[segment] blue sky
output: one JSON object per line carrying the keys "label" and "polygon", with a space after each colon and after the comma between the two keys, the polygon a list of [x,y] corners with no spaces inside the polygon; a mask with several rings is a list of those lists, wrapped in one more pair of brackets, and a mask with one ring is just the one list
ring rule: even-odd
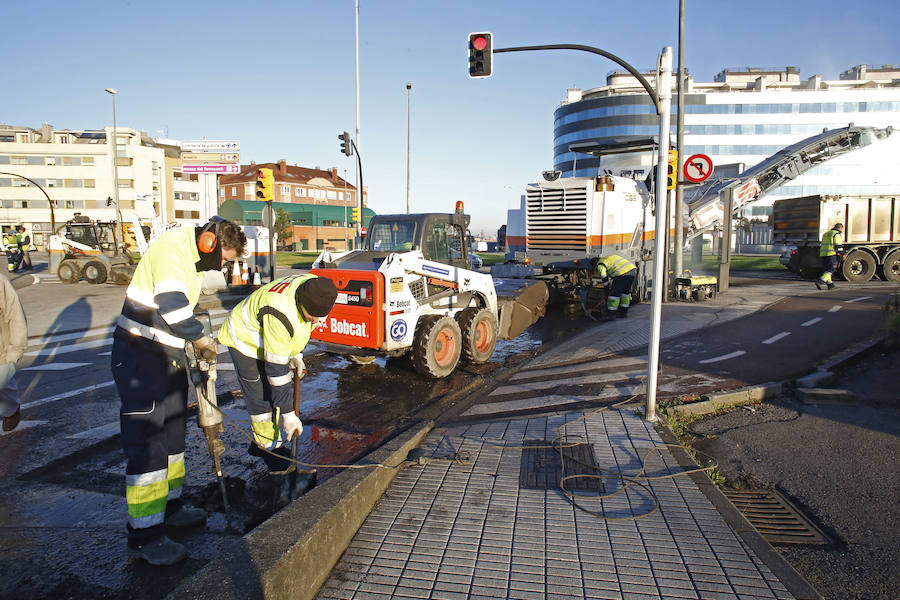
{"label": "blue sky", "polygon": [[[308,167],[336,167],[355,182],[355,160],[340,154],[337,134],[355,129],[353,0],[261,2],[33,0],[4,6],[5,33],[0,40],[5,85],[0,97],[0,123],[38,127],[45,121],[58,128],[87,129],[111,125],[111,104],[104,87],[117,88],[117,124],[177,139],[238,139],[243,163],[282,160]],[[566,51],[516,53],[494,56],[494,77],[477,80],[467,78],[467,34],[474,31],[493,31],[495,47],[561,43],[592,45],[614,53],[641,70],[652,68],[662,46],[677,48],[677,0],[472,1],[468,0],[360,0],[360,147],[370,205],[377,213],[406,211],[407,82],[411,82],[411,210],[451,212],[456,200],[464,200],[475,232],[494,232],[536,173],[552,167],[552,114],[571,86],[587,89],[601,85],[615,64],[595,55]],[[859,0],[855,2],[686,0],[685,64],[697,81],[710,81],[722,68],[797,66],[803,79],[817,73],[830,80],[854,64],[900,64],[899,6],[891,1]]]}

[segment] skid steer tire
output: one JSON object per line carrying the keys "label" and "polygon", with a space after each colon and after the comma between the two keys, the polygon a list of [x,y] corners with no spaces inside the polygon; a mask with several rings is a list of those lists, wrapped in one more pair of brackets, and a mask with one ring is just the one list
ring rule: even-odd
{"label": "skid steer tire", "polygon": [[488,310],[472,307],[464,310],[457,314],[457,319],[462,335],[462,354],[466,361],[475,364],[487,363],[493,353],[497,343],[499,326],[496,316]]}
{"label": "skid steer tire", "polygon": [[421,318],[417,324],[415,338],[412,348],[412,364],[419,373],[436,378],[443,378],[453,372],[459,362],[462,344],[460,328],[454,319],[450,317],[437,315],[430,315]]}
{"label": "skid steer tire", "polygon": [[73,284],[80,280],[82,274],[79,264],[73,260],[63,260],[58,267],[57,275],[62,283]]}
{"label": "skid steer tire", "polygon": [[347,358],[353,363],[357,365],[366,365],[371,364],[375,361],[377,357],[373,355],[346,355]]}
{"label": "skid steer tire", "polygon": [[83,276],[88,283],[95,284],[100,284],[105,283],[108,277],[108,273],[106,265],[100,261],[89,261],[85,266],[83,272]]}

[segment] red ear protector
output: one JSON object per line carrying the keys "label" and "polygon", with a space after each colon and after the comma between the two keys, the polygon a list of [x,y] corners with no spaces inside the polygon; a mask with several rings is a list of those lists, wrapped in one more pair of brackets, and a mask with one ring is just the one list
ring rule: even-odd
{"label": "red ear protector", "polygon": [[218,223],[224,220],[219,217],[213,217],[203,228],[197,239],[198,250],[202,253],[207,254],[211,253],[216,249],[218,242],[216,231]]}

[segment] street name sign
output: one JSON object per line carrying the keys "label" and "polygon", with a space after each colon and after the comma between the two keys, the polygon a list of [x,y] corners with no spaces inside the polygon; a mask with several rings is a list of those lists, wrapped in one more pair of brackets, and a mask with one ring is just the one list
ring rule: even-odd
{"label": "street name sign", "polygon": [[195,141],[184,141],[181,146],[183,152],[217,152],[232,153],[240,150],[240,142],[235,140],[218,141],[208,140],[197,140]]}
{"label": "street name sign", "polygon": [[183,173],[198,173],[221,174],[235,174],[240,172],[240,165],[236,164],[183,164],[181,169]]}
{"label": "street name sign", "polygon": [[222,164],[225,163],[237,163],[241,160],[239,153],[198,152],[181,152],[181,160],[184,162],[196,162]]}

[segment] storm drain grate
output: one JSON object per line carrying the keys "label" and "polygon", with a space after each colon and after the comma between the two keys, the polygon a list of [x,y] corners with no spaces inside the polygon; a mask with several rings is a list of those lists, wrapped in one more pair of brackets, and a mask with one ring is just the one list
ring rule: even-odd
{"label": "storm drain grate", "polygon": [[831,540],[796,508],[790,501],[777,491],[771,490],[723,490],[725,495],[765,539],[773,544],[794,544],[827,545]]}
{"label": "storm drain grate", "polygon": [[[550,447],[551,443],[544,440],[524,440],[520,467],[520,489],[559,489],[559,482],[563,475],[562,461],[565,461],[565,475],[598,475],[603,474],[597,467],[593,454],[592,446],[586,443],[570,444],[562,448],[562,457],[558,448]],[[603,480],[592,477],[578,477],[566,481],[566,488],[571,491],[585,491],[604,492]]]}

